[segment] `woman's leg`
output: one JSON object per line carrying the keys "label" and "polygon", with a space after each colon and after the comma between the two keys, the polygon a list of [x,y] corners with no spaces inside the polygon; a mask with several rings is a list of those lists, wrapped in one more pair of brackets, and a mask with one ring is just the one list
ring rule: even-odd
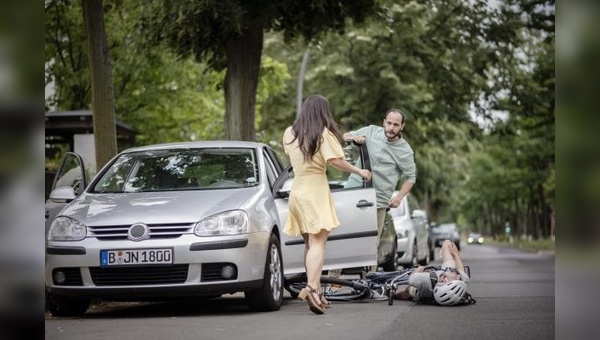
{"label": "woman's leg", "polygon": [[320,291],[320,282],[322,270],[324,262],[326,243],[329,232],[323,229],[317,234],[308,234],[308,250],[305,246],[305,263],[308,285],[317,290]]}
{"label": "woman's leg", "polygon": [[308,270],[306,265],[307,255],[310,247],[309,242],[309,234],[302,234],[302,236],[304,240],[305,247],[304,248],[304,252],[303,261],[305,269],[305,271],[308,275]]}

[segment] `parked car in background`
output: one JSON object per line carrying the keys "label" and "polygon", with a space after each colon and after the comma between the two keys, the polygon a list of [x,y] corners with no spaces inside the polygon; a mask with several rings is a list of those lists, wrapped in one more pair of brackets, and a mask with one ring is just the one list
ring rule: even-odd
{"label": "parked car in background", "polygon": [[433,236],[434,243],[436,247],[440,247],[444,240],[448,239],[455,243],[456,247],[460,250],[461,248],[460,235],[458,230],[458,226],[454,223],[445,223],[432,228]]}
{"label": "parked car in background", "polygon": [[[68,154],[66,164],[74,165],[58,171],[46,207],[47,229],[45,282],[47,309],[56,316],[71,316],[84,314],[93,299],[134,301],[197,297],[217,297],[223,294],[243,292],[250,311],[270,311],[279,309],[282,303],[285,276],[304,272],[303,256],[305,247],[302,237],[291,237],[281,232],[289,213],[287,197],[293,180],[293,169],[284,166],[273,150],[262,143],[231,141],[205,141],[154,145],[128,149],[115,156],[87,185],[83,161],[75,154]],[[359,187],[348,188],[333,186],[332,193],[342,227],[330,233],[324,269],[371,266],[377,261],[375,192],[371,182],[362,182]],[[370,164],[365,145],[347,144],[344,150],[349,161],[360,159],[362,164]],[[344,179],[335,176],[330,179],[332,183]]]}
{"label": "parked car in background", "polygon": [[484,239],[482,235],[479,233],[469,233],[467,240],[467,243],[470,244],[482,244],[484,243]]}
{"label": "parked car in background", "polygon": [[404,265],[415,266],[420,264],[427,265],[431,259],[431,253],[429,245],[429,231],[426,211],[420,210],[413,196],[409,194],[403,198],[401,203],[398,207],[390,209],[389,214],[392,218],[393,223],[396,234],[397,243],[396,250],[398,254],[397,264]]}

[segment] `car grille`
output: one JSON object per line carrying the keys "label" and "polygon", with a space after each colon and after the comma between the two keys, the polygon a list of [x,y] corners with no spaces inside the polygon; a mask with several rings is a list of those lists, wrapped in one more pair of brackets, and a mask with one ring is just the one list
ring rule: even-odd
{"label": "car grille", "polygon": [[187,278],[189,265],[185,264],[180,265],[145,267],[117,267],[113,268],[91,267],[89,268],[92,280],[96,286],[131,285],[177,284],[185,282]]}
{"label": "car grille", "polygon": [[[149,235],[150,239],[156,239],[177,238],[184,234],[188,234],[193,233],[194,223],[179,223],[177,224],[148,224],[149,230]],[[127,234],[131,225],[117,225],[115,226],[88,226],[88,237],[93,237],[102,240],[123,240],[127,239]]]}

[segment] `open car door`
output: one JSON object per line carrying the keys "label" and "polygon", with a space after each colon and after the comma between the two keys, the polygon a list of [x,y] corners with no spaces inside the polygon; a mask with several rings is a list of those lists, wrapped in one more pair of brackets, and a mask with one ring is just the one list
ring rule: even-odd
{"label": "open car door", "polygon": [[[376,194],[371,182],[361,182],[353,185],[348,180],[349,174],[338,170],[328,166],[327,173],[328,180],[340,225],[329,234],[323,270],[364,267],[377,264],[377,219]],[[282,232],[281,241],[285,275],[305,272],[303,259],[304,255],[304,241],[302,237],[291,237]],[[275,200],[280,219],[282,230],[289,216],[288,198],[293,178],[293,169],[288,168],[279,178],[275,186],[276,193]],[[347,142],[344,147],[345,156],[348,162],[362,168],[371,169],[366,146]]]}
{"label": "open car door", "polygon": [[82,193],[87,186],[88,180],[82,157],[74,152],[67,152],[63,158],[60,166],[55,176],[51,189],[49,197],[45,204],[45,232],[47,233],[52,222],[57,215],[66,205]]}

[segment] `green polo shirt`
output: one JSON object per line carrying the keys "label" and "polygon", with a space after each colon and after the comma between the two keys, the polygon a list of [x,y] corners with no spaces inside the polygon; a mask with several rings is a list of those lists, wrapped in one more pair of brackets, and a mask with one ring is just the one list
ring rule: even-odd
{"label": "green polo shirt", "polygon": [[[375,188],[378,208],[384,208],[388,207],[388,202],[396,189],[401,178],[405,181],[416,183],[416,166],[414,160],[414,153],[408,142],[402,138],[390,143],[385,136],[384,127],[371,125],[349,132],[352,136],[359,136],[361,135],[366,137],[366,144],[371,164],[372,180],[373,187]],[[362,179],[359,175],[351,174],[348,180],[347,187],[355,187],[361,185]]]}

